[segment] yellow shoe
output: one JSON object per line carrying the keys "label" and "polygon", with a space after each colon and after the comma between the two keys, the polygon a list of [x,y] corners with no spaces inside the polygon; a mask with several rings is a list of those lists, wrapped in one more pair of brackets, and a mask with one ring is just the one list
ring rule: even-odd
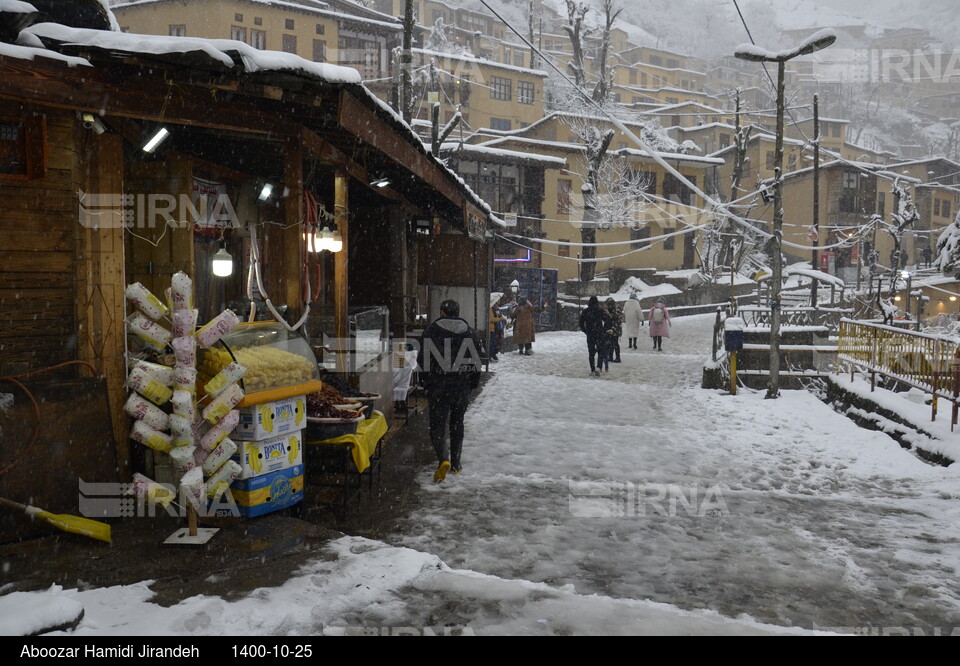
{"label": "yellow shoe", "polygon": [[434,482],[439,483],[444,481],[447,473],[451,466],[450,461],[442,461],[434,475]]}

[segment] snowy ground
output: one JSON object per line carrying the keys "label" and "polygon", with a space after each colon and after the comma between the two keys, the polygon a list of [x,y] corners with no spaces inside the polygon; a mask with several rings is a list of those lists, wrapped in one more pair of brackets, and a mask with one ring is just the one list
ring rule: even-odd
{"label": "snowy ground", "polygon": [[513,634],[729,634],[806,633],[812,630],[869,633],[949,633],[960,624],[960,594],[957,583],[960,482],[957,469],[928,466],[884,435],[861,430],[805,392],[787,392],[776,402],[748,392],[735,397],[698,388],[713,316],[678,319],[660,354],[641,336],[641,350],[623,349],[623,361],[600,378],[588,376],[584,338],[571,332],[539,335],[532,358],[506,353],[468,413],[463,473],[434,486],[431,469],[423,471],[419,508],[381,542],[347,536],[335,542],[282,587],[260,589],[239,602],[198,595],[168,609],[150,602],[149,581],[122,588],[48,591],[46,603],[26,603],[22,592],[0,597],[0,633],[14,633],[79,603],[85,611],[79,635],[276,635],[436,633]]}

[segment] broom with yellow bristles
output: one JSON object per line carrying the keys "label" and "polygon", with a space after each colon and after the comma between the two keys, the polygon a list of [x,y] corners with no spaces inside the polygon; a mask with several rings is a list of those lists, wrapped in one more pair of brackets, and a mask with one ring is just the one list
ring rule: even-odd
{"label": "broom with yellow bristles", "polygon": [[61,530],[85,536],[109,543],[111,542],[111,528],[108,524],[86,518],[63,514],[53,514],[36,507],[22,504],[0,497],[0,505],[22,511],[32,518],[41,520]]}

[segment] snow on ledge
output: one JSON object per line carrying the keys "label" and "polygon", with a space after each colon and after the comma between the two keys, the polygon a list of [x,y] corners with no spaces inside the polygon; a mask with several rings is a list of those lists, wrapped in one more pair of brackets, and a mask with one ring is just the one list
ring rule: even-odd
{"label": "snow on ledge", "polygon": [[42,38],[51,39],[69,45],[94,47],[109,50],[158,55],[199,52],[205,54],[212,60],[230,68],[237,65],[229,53],[238,53],[245,71],[284,71],[301,72],[331,83],[362,84],[360,72],[351,68],[308,61],[294,54],[256,49],[240,41],[149,35],[76,28],[53,23],[41,23],[22,30],[18,41],[26,45],[35,45],[33,39]]}
{"label": "snow on ledge", "polygon": [[0,42],[0,56],[14,58],[22,60],[33,60],[38,57],[65,62],[69,67],[83,66],[92,67],[91,63],[85,59],[77,57],[63,55],[36,45],[18,45]]}

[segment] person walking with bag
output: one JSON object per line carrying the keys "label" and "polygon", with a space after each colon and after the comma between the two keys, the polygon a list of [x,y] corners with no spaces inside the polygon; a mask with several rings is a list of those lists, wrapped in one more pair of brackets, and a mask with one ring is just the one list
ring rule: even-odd
{"label": "person walking with bag", "polygon": [[662,351],[662,338],[670,338],[670,320],[669,313],[662,299],[658,299],[649,312],[650,336],[653,340],[654,350]]}
{"label": "person walking with bag", "polygon": [[600,372],[597,368],[597,358],[604,333],[608,327],[607,315],[600,306],[598,296],[590,296],[587,308],[581,311],[579,319],[579,328],[587,337],[587,342],[590,371],[591,376],[599,376]]}
{"label": "person walking with bag", "polygon": [[628,339],[628,349],[637,349],[637,342],[639,335],[639,330],[643,323],[643,314],[638,295],[633,291],[625,303],[623,309],[623,319],[624,317],[623,329],[624,333]]}
{"label": "person walking with bag", "polygon": [[[440,316],[425,330],[418,360],[421,381],[427,390],[428,397],[430,438],[438,460],[438,467],[434,475],[434,482],[439,483],[445,480],[447,473],[459,474],[461,470],[461,458],[464,435],[464,417],[468,406],[470,390],[478,387],[480,382],[480,339],[465,320],[461,318],[459,305],[456,300],[448,299],[440,304]],[[449,443],[445,436],[449,419]]]}

